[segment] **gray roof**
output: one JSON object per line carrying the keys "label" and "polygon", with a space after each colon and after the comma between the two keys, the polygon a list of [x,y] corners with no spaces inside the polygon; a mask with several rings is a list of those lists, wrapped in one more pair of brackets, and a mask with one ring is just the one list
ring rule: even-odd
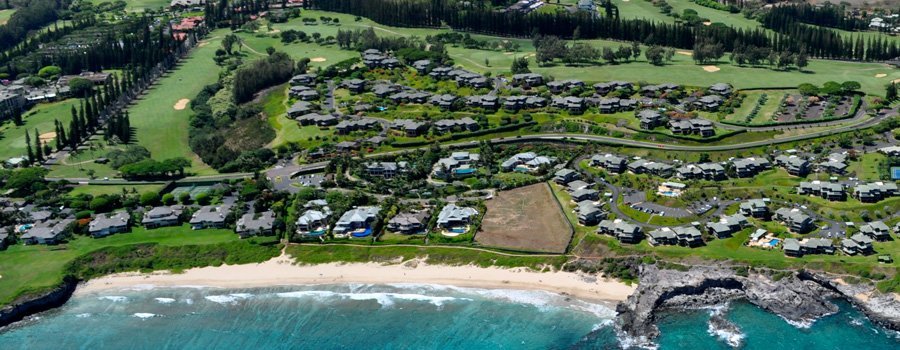
{"label": "gray roof", "polygon": [[260,214],[248,213],[243,215],[236,223],[236,232],[264,230],[271,230],[273,227],[275,219],[275,214],[271,210]]}
{"label": "gray roof", "polygon": [[127,226],[131,216],[126,212],[118,212],[109,214],[99,215],[90,222],[89,227],[89,232],[95,232],[105,230],[114,227]]}
{"label": "gray roof", "polygon": [[443,207],[438,216],[437,224],[442,225],[454,221],[467,221],[478,214],[478,211],[476,209],[468,207],[459,207],[454,204],[448,204]]}
{"label": "gray roof", "polygon": [[212,223],[221,223],[225,222],[227,217],[231,211],[231,206],[227,205],[220,205],[218,206],[205,206],[193,214],[189,224]]}
{"label": "gray roof", "polygon": [[26,233],[21,236],[22,239],[54,239],[64,232],[67,227],[75,221],[71,219],[65,219],[57,221],[52,221],[39,224],[29,229]]}

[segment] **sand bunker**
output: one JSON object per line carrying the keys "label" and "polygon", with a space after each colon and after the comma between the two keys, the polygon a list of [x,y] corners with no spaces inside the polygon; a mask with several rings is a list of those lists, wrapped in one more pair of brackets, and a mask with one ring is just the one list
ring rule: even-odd
{"label": "sand bunker", "polygon": [[676,51],[676,54],[684,55],[688,56],[692,56],[692,52],[688,51]]}
{"label": "sand bunker", "polygon": [[887,74],[881,73],[877,74],[874,76],[877,78],[882,78],[887,76]]}
{"label": "sand bunker", "polygon": [[716,66],[703,66],[703,70],[707,72],[716,72],[720,70],[720,68]]}
{"label": "sand bunker", "polygon": [[39,140],[40,138],[41,143],[46,143],[55,139],[57,135],[55,132],[47,132],[49,133],[44,133],[39,135]]}
{"label": "sand bunker", "polygon": [[712,23],[711,21],[708,21],[701,23],[706,26],[710,26]]}
{"label": "sand bunker", "polygon": [[895,84],[897,83],[900,83],[900,79],[896,79],[891,82]]}
{"label": "sand bunker", "polygon": [[323,57],[316,57],[309,60],[312,62],[323,62],[327,61],[327,59]]}
{"label": "sand bunker", "polygon": [[187,106],[190,101],[189,99],[182,99],[180,100],[172,107],[176,110],[184,110]]}

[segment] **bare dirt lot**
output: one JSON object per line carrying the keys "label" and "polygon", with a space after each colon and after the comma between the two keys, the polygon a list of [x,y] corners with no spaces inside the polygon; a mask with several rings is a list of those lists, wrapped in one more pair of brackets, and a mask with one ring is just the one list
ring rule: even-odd
{"label": "bare dirt lot", "polygon": [[559,207],[547,183],[541,183],[533,185],[499,193],[491,200],[487,202],[487,210],[481,226],[482,231],[478,232],[475,237],[475,241],[487,246],[523,251],[554,253],[564,253],[570,241],[573,234],[562,211]]}

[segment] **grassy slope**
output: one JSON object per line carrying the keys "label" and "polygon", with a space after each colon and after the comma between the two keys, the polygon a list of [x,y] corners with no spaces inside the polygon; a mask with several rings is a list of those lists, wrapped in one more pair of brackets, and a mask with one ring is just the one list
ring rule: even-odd
{"label": "grassy slope", "polygon": [[5,251],[0,252],[0,271],[3,271],[3,277],[0,281],[0,304],[8,303],[17,296],[26,291],[52,287],[61,281],[65,264],[79,256],[103,247],[153,242],[173,246],[199,244],[210,244],[238,240],[237,236],[229,230],[209,230],[191,231],[187,225],[180,227],[168,227],[148,231],[142,228],[134,228],[131,233],[120,234],[100,239],[77,237],[67,244],[56,246],[28,246],[18,245],[10,247]]}
{"label": "grassy slope", "polygon": [[209,44],[194,49],[190,56],[182,61],[179,67],[162,78],[134,105],[129,109],[132,127],[136,129],[137,143],[147,148],[155,159],[164,159],[176,157],[184,157],[192,160],[194,166],[188,171],[202,175],[215,173],[215,171],[203,163],[191,150],[188,143],[188,124],[191,111],[189,107],[180,111],[173,108],[180,99],[192,99],[204,86],[217,82],[219,68],[212,59],[221,39],[225,32],[220,30],[210,34]]}
{"label": "grassy slope", "polygon": [[54,119],[58,120],[63,123],[67,129],[71,118],[71,106],[78,106],[78,101],[74,99],[48,104],[40,104],[24,115],[25,125],[18,127],[11,123],[7,123],[0,127],[0,159],[23,156],[26,154],[25,132],[28,131],[30,138],[34,137],[34,130],[38,129],[39,133],[54,132]]}

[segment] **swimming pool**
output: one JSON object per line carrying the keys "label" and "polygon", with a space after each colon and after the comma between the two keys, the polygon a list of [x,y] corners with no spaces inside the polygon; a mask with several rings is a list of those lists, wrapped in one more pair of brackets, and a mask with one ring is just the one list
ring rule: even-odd
{"label": "swimming pool", "polygon": [[369,227],[367,227],[364,231],[360,232],[355,232],[351,233],[351,236],[357,238],[367,237],[371,235],[372,233],[372,229]]}
{"label": "swimming pool", "polygon": [[467,228],[451,228],[453,229],[449,229],[448,232],[460,234],[466,233],[467,232]]}
{"label": "swimming pool", "polygon": [[781,241],[778,239],[773,239],[767,243],[771,247],[775,247]]}
{"label": "swimming pool", "polygon": [[477,170],[475,169],[469,168],[465,168],[463,169],[456,169],[452,172],[457,175],[468,175],[473,173]]}

